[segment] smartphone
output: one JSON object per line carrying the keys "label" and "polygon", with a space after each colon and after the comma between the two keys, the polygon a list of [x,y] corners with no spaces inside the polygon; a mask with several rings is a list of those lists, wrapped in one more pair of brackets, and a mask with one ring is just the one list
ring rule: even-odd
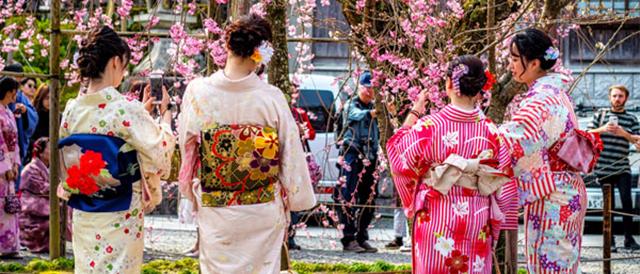
{"label": "smartphone", "polygon": [[612,116],[609,116],[608,123],[612,125],[617,126],[618,124],[618,117],[614,115],[610,115]]}
{"label": "smartphone", "polygon": [[162,74],[158,73],[151,73],[150,76],[151,92],[151,96],[155,98],[154,104],[160,104],[163,98],[163,79]]}

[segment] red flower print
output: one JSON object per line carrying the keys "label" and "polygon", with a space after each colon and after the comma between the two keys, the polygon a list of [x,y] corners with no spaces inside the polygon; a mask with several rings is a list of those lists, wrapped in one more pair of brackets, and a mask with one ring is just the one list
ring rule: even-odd
{"label": "red flower print", "polygon": [[128,228],[125,228],[124,231],[125,234],[129,234],[129,232],[130,232]]}
{"label": "red flower print", "polygon": [[125,218],[125,219],[129,219],[131,216],[131,214],[130,213],[126,213]]}
{"label": "red flower print", "polygon": [[100,240],[101,239],[101,235],[100,234],[96,234],[95,238],[96,236],[96,240]]}
{"label": "red flower print", "polygon": [[67,170],[67,179],[66,183],[69,188],[78,190],[81,193],[85,195],[92,195],[100,190],[95,180],[92,176],[97,176],[100,174],[100,170],[106,166],[101,154],[90,150],[87,150],[80,158],[80,163],[71,167]]}
{"label": "red flower print", "polygon": [[114,136],[114,132],[112,131],[110,131],[106,133],[108,134],[106,135],[110,136]]}
{"label": "red flower print", "polygon": [[123,126],[128,127],[130,127],[130,122],[128,121],[124,121],[122,122]]}
{"label": "red flower print", "polygon": [[454,274],[463,273],[468,272],[469,268],[468,263],[468,256],[462,254],[461,251],[457,250],[453,250],[450,257],[449,257],[445,260],[445,264],[449,269],[449,273]]}
{"label": "red flower print", "polygon": [[491,236],[491,229],[489,225],[486,225],[482,227],[481,231],[485,233],[487,236],[488,238],[490,234]]}
{"label": "red flower print", "polygon": [[163,141],[162,144],[163,147],[166,147],[167,146],[167,142],[165,141]]}
{"label": "red flower print", "polygon": [[97,128],[94,127],[90,130],[94,133],[97,132]]}
{"label": "red flower print", "polygon": [[95,267],[95,262],[93,261],[90,262],[90,267],[93,268]]}
{"label": "red flower print", "polygon": [[142,212],[138,214],[138,218],[141,219],[143,217],[143,213]]}
{"label": "red flower print", "polygon": [[573,213],[570,207],[571,206],[566,205],[561,207],[560,214],[561,222],[565,222],[572,214]]}
{"label": "red flower print", "polygon": [[101,103],[103,104],[99,104],[98,106],[100,109],[104,109],[106,107],[106,103]]}
{"label": "red flower print", "polygon": [[68,128],[68,124],[66,121],[63,125],[63,128]]}
{"label": "red flower print", "polygon": [[105,248],[106,253],[110,254],[114,251],[113,250],[112,246],[108,245],[110,246],[107,246],[106,250]]}
{"label": "red flower print", "polygon": [[139,231],[136,235],[136,238],[141,238],[141,234]]}
{"label": "red flower print", "polygon": [[80,157],[80,169],[84,172],[90,175],[98,176],[102,168],[106,167],[106,163],[103,159],[101,153],[96,152],[88,150]]}
{"label": "red flower print", "polygon": [[431,220],[430,214],[429,214],[425,211],[420,211],[418,214],[417,218],[418,222],[423,223],[430,222]]}

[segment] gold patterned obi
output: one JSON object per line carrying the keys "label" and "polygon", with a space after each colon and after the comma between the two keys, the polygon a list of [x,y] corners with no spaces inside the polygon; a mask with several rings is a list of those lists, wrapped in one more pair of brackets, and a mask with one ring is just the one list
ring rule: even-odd
{"label": "gold patterned obi", "polygon": [[277,182],[280,171],[279,141],[277,132],[274,128],[248,125],[222,125],[201,131],[200,157],[201,161],[200,173],[202,193],[202,202],[204,207],[220,207],[266,203],[274,200],[275,196],[274,184]]}

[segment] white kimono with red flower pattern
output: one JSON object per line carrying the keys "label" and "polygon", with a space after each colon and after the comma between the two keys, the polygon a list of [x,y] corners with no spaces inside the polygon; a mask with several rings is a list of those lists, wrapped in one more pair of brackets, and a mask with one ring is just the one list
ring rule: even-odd
{"label": "white kimono with red flower pattern", "polygon": [[[143,261],[144,233],[144,212],[153,208],[159,203],[162,197],[160,178],[170,173],[171,158],[175,145],[175,140],[169,124],[158,124],[148,113],[140,102],[127,99],[114,88],[107,88],[92,94],[82,94],[68,102],[62,117],[60,132],[61,138],[81,133],[99,134],[118,137],[124,140],[131,148],[136,150],[145,182],[140,181],[133,184],[133,197],[129,210],[116,212],[94,213],[73,209],[73,246],[75,261],[75,273],[106,273],[135,274],[140,273]],[[65,196],[59,187],[58,195]]]}
{"label": "white kimono with red flower pattern", "polygon": [[[283,93],[279,89],[264,82],[253,73],[243,79],[235,80],[228,79],[221,70],[208,77],[196,79],[190,82],[183,98],[182,109],[179,119],[179,140],[182,158],[182,165],[179,178],[181,193],[193,201],[196,209],[200,235],[200,266],[203,273],[280,273],[280,254],[288,222],[289,210],[298,211],[312,208],[316,202],[297,126]],[[204,202],[198,171],[201,132],[215,125],[251,125],[276,129],[278,138],[280,163],[278,168],[277,181],[274,185],[275,197],[272,201],[252,204],[213,207]],[[252,170],[252,175],[260,176],[260,170]]]}
{"label": "white kimono with red flower pattern", "polygon": [[508,161],[508,154],[500,144],[496,126],[486,118],[480,110],[466,111],[449,105],[436,114],[430,115],[421,119],[411,128],[401,128],[388,142],[387,147],[393,178],[408,217],[414,219],[413,248],[413,273],[491,273],[493,245],[500,228],[500,212],[507,206],[505,202],[512,201],[516,193],[514,182],[501,185],[510,179],[506,176],[501,176],[501,183],[496,187],[496,191],[482,195],[479,188],[474,189],[462,186],[461,180],[457,181],[446,194],[441,193],[436,184],[431,184],[433,178],[431,168],[442,165],[453,158],[464,159],[483,158],[484,154],[496,164]]}

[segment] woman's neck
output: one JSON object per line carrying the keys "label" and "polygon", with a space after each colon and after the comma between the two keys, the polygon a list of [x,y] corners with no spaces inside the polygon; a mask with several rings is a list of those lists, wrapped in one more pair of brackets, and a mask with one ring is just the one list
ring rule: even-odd
{"label": "woman's neck", "polygon": [[252,73],[255,69],[255,64],[252,59],[246,58],[240,58],[233,56],[229,56],[227,60],[226,64],[223,70],[225,76],[231,80],[238,80],[244,78]]}
{"label": "woman's neck", "polygon": [[90,80],[86,93],[89,94],[97,92],[104,89],[108,87],[112,87],[113,85],[105,81],[95,80]]}
{"label": "woman's neck", "polygon": [[475,109],[475,102],[473,98],[465,96],[451,96],[451,104],[456,107],[465,110],[467,110],[471,111]]}
{"label": "woman's neck", "polygon": [[547,72],[545,71],[538,71],[535,76],[530,80],[526,82],[526,85],[529,87],[531,87],[538,79],[543,77],[547,75]]}

